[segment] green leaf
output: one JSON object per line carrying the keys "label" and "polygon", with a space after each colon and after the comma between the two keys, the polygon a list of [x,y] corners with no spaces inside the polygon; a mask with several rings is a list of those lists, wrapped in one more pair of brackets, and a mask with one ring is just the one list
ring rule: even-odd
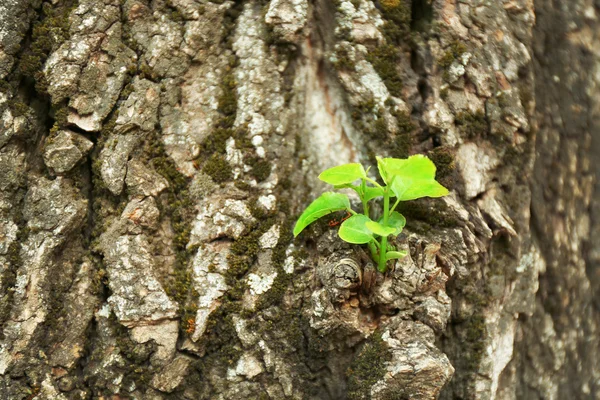
{"label": "green leaf", "polygon": [[[386,224],[390,227],[394,227],[395,231],[392,235],[399,235],[402,231],[406,223],[406,220],[404,216],[398,212],[395,211],[394,210],[388,218],[388,224]],[[380,224],[382,222],[381,218],[380,220]]]}
{"label": "green leaf", "polygon": [[368,186],[365,188],[364,201],[368,201],[375,198],[379,197],[383,197],[384,191],[384,189],[379,187],[372,187]]}
{"label": "green leaf", "polygon": [[407,254],[407,252],[402,250],[400,251],[390,251],[386,252],[386,260],[399,259],[400,259],[406,256]]}
{"label": "green leaf", "polygon": [[380,236],[382,236],[386,237],[389,235],[393,234],[396,230],[395,228],[387,226],[385,226],[377,222],[373,221],[365,222],[365,226],[372,232]]}
{"label": "green leaf", "polygon": [[395,196],[402,201],[411,200],[423,197],[441,197],[448,194],[448,190],[435,180],[436,167],[430,159],[423,155],[414,155],[407,159],[385,158],[377,158],[378,166],[381,175],[385,182],[389,185]]}
{"label": "green leaf", "polygon": [[424,197],[430,197],[434,198],[441,197],[448,195],[448,190],[440,184],[434,180],[429,181],[406,178],[396,178],[392,184],[391,189],[394,193],[396,197],[403,201],[412,200]]}
{"label": "green leaf", "polygon": [[367,228],[365,224],[372,221],[366,216],[362,214],[356,214],[346,220],[342,223],[338,232],[341,239],[349,243],[356,244],[362,244],[370,242],[373,238],[371,231]]}
{"label": "green leaf", "polygon": [[356,190],[357,190],[361,187],[348,183],[346,184],[334,185],[334,189],[339,189],[350,188]]}
{"label": "green leaf", "polygon": [[332,212],[348,209],[350,209],[350,205],[348,197],[344,194],[331,192],[325,192],[308,206],[299,218],[294,228],[293,234],[296,236],[307,226],[318,219]]}
{"label": "green leaf", "polygon": [[359,179],[365,178],[366,174],[363,166],[359,163],[350,163],[330,168],[324,171],[320,174],[318,178],[323,181],[330,184],[335,185],[341,185],[351,183]]}
{"label": "green leaf", "polygon": [[378,156],[376,158],[377,162],[377,166],[381,177],[386,184],[388,183],[388,173],[387,162],[384,160],[390,160],[390,158],[382,158]]}

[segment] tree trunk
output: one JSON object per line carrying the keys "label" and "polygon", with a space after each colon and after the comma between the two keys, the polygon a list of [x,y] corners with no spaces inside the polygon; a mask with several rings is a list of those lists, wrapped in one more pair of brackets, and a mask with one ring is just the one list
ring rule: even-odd
{"label": "tree trunk", "polygon": [[[5,0],[0,7],[0,399],[597,399],[600,395],[600,207],[600,168],[598,4],[591,1],[510,0],[486,2],[474,0],[313,0],[229,1],[183,0]],[[316,178],[324,168],[353,161],[372,166],[375,155],[400,157],[426,153],[437,166],[437,179],[452,191],[446,198],[409,201],[400,206],[409,223],[394,244],[410,253],[385,274],[376,273],[359,248],[341,242],[334,226],[344,215],[331,214],[294,239],[290,230],[308,203],[328,188]]]}

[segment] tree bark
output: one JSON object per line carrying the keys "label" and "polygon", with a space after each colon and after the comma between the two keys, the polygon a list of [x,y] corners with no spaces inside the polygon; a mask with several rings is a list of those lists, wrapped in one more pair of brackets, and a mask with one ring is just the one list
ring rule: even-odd
{"label": "tree bark", "polygon": [[[7,0],[0,5],[0,399],[594,399],[600,397],[600,168],[598,4],[591,1],[507,0],[501,2],[422,0],[265,0],[243,1],[169,0]],[[378,273],[360,248],[341,242],[334,226],[344,215],[331,214],[294,239],[291,231],[299,213],[328,187],[316,178],[323,169],[351,161],[373,166],[375,155],[401,157],[426,153],[437,166],[437,179],[451,190],[449,197],[405,202],[399,207],[409,223],[393,244],[409,253],[385,274]]]}

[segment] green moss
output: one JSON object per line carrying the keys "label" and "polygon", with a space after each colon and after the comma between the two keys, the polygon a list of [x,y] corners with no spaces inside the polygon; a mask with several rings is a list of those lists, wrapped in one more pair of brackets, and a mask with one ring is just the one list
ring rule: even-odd
{"label": "green moss", "polygon": [[4,92],[4,93],[8,92],[12,90],[12,85],[5,79],[0,79],[0,91]]}
{"label": "green moss", "polygon": [[215,182],[221,183],[232,179],[233,175],[231,167],[229,163],[225,159],[222,155],[218,154],[214,154],[211,158],[208,159],[203,167],[202,171],[206,174],[210,176]]}
{"label": "green moss", "polygon": [[355,123],[362,121],[366,116],[370,116],[376,113],[375,106],[375,101],[372,97],[364,100],[360,103],[353,107],[352,108],[351,117]]}
{"label": "green moss", "polygon": [[229,138],[233,136],[233,130],[229,128],[216,127],[207,139],[203,141],[201,149],[202,153],[208,155],[216,153],[224,154],[226,151],[226,143]]}
{"label": "green moss", "polygon": [[398,130],[398,135],[403,135],[411,133],[411,131],[415,129],[415,126],[412,122],[408,113],[399,111],[392,111],[392,115],[396,118]]}
{"label": "green moss", "polygon": [[[396,121],[397,130],[394,134],[389,130],[388,125],[381,112],[375,105],[373,100],[368,100],[353,108],[351,116],[357,129],[363,132],[369,137],[369,146],[377,146],[386,149],[391,157],[405,158],[409,156],[412,145],[412,131],[416,128],[407,112],[396,111],[394,100],[388,99],[385,104],[392,110],[390,112]],[[368,150],[370,161],[375,164],[375,153],[372,148]]]}
{"label": "green moss", "polygon": [[446,69],[450,67],[453,62],[468,50],[465,44],[458,41],[453,41],[449,46],[449,47],[442,57],[439,59],[437,63],[441,68]]}
{"label": "green moss", "polygon": [[454,186],[456,179],[455,175],[456,169],[454,149],[444,146],[433,148],[427,155],[433,162],[436,166],[436,179],[445,186],[450,189]]}
{"label": "green moss", "polygon": [[390,156],[398,158],[406,158],[409,156],[412,145],[412,141],[411,132],[415,129],[415,125],[412,122],[407,112],[392,111],[392,115],[395,117],[398,129],[395,135],[392,139],[392,142],[390,146]]}
{"label": "green moss", "polygon": [[451,43],[448,49],[444,54],[437,62],[438,66],[443,70],[443,77],[446,81],[450,79],[449,68],[457,58],[460,58],[468,49],[464,43],[457,41]]}
{"label": "green moss", "polygon": [[36,82],[36,89],[40,93],[46,93],[47,85],[42,69],[44,63],[51,52],[55,50],[65,41],[69,38],[69,24],[68,17],[72,10],[77,7],[78,1],[64,1],[53,5],[49,2],[42,3],[42,7],[40,20],[33,24],[30,47],[26,49],[21,57],[17,66],[17,72],[20,76],[33,78]]}
{"label": "green moss", "polygon": [[237,110],[237,83],[232,72],[230,72],[224,76],[220,85],[222,93],[218,100],[218,110],[222,115],[218,125],[225,128],[229,128],[233,127]]}
{"label": "green moss", "polygon": [[387,41],[396,44],[401,44],[409,39],[411,16],[411,2],[407,0],[380,0],[379,2],[382,11],[382,15],[386,22],[383,27],[383,32]]}
{"label": "green moss", "polygon": [[249,183],[237,180],[237,181],[234,182],[235,187],[241,190],[249,192],[253,192],[257,189],[249,184]]}
{"label": "green moss", "polygon": [[190,260],[197,251],[197,247],[189,247],[191,224],[195,214],[193,201],[188,190],[190,179],[178,170],[175,163],[166,153],[162,140],[155,134],[147,139],[145,143],[145,152],[150,158],[149,162],[159,174],[167,180],[168,184],[166,191],[162,193],[157,203],[162,215],[169,218],[174,235],[172,244],[175,255],[174,271],[165,285],[165,290],[170,297],[179,304],[181,317],[180,322],[180,327],[184,332],[189,328],[188,323],[189,318],[195,316],[197,294],[192,285],[191,271],[189,266]]}
{"label": "green moss", "polygon": [[122,89],[120,96],[121,99],[127,99],[129,96],[134,90],[134,88],[133,84],[129,83]]}
{"label": "green moss", "polygon": [[271,164],[266,160],[260,159],[252,164],[252,168],[250,172],[252,176],[256,178],[257,182],[262,182],[266,180],[270,176],[271,170]]}
{"label": "green moss", "polygon": [[386,43],[375,48],[368,52],[367,58],[381,78],[392,96],[401,97],[403,85],[401,77],[398,71],[398,67],[400,60],[400,50],[403,43],[408,43],[410,30],[411,16],[411,6],[409,1],[403,0],[383,0],[378,2],[382,16],[385,22],[382,30]]}
{"label": "green moss", "polygon": [[144,60],[141,65],[139,69],[140,74],[140,78],[149,80],[156,81],[159,79],[158,75]]}
{"label": "green moss", "polygon": [[58,128],[63,129],[67,127],[68,121],[68,114],[69,114],[67,105],[66,104],[63,104],[55,106],[54,116],[55,120],[55,124],[56,124]]}
{"label": "green moss", "polygon": [[328,357],[332,356],[329,350],[329,340],[325,339],[311,327],[308,319],[293,309],[288,310],[282,307],[271,307],[268,313],[261,314],[265,321],[250,320],[247,327],[250,331],[255,332],[280,356],[284,358],[287,364],[294,368],[294,386],[301,387],[302,398],[317,399],[322,395],[322,386],[321,371],[326,367]]}
{"label": "green moss", "polygon": [[[2,270],[0,292],[4,294],[0,300],[0,324],[2,324],[8,320],[12,306],[13,301],[14,290],[10,290],[16,286],[17,271],[22,267],[22,259],[20,255],[21,245],[26,241],[29,234],[29,230],[24,221],[20,224],[15,241],[10,244],[7,254],[9,265]],[[4,332],[0,331],[0,339],[4,339]]]}
{"label": "green moss", "polygon": [[371,130],[371,136],[375,139],[381,141],[383,141],[387,139],[388,135],[388,127],[386,122],[384,118],[380,117],[375,120],[375,121],[373,125],[373,130]]}
{"label": "green moss", "polygon": [[[387,136],[387,125],[383,119],[382,119],[378,109],[376,108],[374,100],[372,98],[364,101],[351,108],[351,118],[356,129],[366,135],[371,139],[380,142]],[[373,127],[374,123],[378,123],[377,128]],[[381,119],[381,121],[377,122],[377,121]]]}
{"label": "green moss", "polygon": [[341,70],[348,70],[355,71],[356,64],[351,55],[349,54],[348,49],[344,48],[338,48],[335,53],[336,57],[336,61],[333,64],[336,69]]}
{"label": "green moss", "polygon": [[158,345],[153,341],[149,341],[145,343],[138,343],[130,338],[129,329],[119,323],[113,312],[109,319],[116,340],[116,344],[120,354],[123,358],[123,365],[119,366],[123,369],[123,376],[121,384],[129,386],[134,385],[140,387],[144,387],[148,385],[153,375],[156,371],[150,362],[150,357],[156,352]]}
{"label": "green moss", "polygon": [[213,372],[217,368],[226,368],[234,365],[241,355],[242,350],[233,320],[233,316],[240,313],[241,309],[240,303],[236,301],[231,301],[227,293],[222,300],[221,306],[211,314],[207,322],[207,327],[202,341],[211,345],[206,347],[206,353],[198,367],[200,371],[204,370]]}
{"label": "green moss", "polygon": [[445,101],[447,100],[449,95],[449,91],[448,87],[444,87],[444,88],[440,90],[440,98]]}
{"label": "green moss", "polygon": [[386,44],[378,47],[373,50],[367,55],[367,59],[381,78],[391,95],[397,97],[401,97],[403,84],[397,68],[399,63],[400,58],[398,48],[391,44]]}
{"label": "green moss", "polygon": [[9,106],[14,117],[15,116],[16,117],[26,115],[29,113],[30,109],[26,104],[20,101],[9,101]]}
{"label": "green moss", "polygon": [[465,341],[462,342],[464,346],[464,350],[463,352],[465,365],[468,370],[472,372],[475,372],[479,370],[479,365],[483,357],[485,350],[485,341],[486,331],[487,331],[483,315],[477,314],[470,317],[465,323]]}
{"label": "green moss", "polygon": [[348,380],[348,399],[352,400],[365,399],[370,398],[370,392],[373,385],[378,381],[383,378],[386,372],[386,362],[390,361],[392,356],[382,338],[380,334],[375,334],[370,340],[365,343],[359,352],[354,358],[350,366],[346,372],[346,376]]}
{"label": "green moss", "polygon": [[280,302],[292,282],[292,274],[286,273],[283,267],[286,259],[286,251],[293,239],[293,234],[291,228],[296,218],[289,218],[281,225],[280,232],[280,236],[277,244],[272,254],[271,259],[272,264],[278,273],[269,291],[261,296],[257,305],[257,309],[263,309]]}
{"label": "green moss", "polygon": [[488,122],[486,117],[483,111],[477,111],[476,113],[468,112],[461,112],[456,114],[455,118],[455,122],[457,126],[460,130],[467,138],[472,139],[485,136],[488,131]]}

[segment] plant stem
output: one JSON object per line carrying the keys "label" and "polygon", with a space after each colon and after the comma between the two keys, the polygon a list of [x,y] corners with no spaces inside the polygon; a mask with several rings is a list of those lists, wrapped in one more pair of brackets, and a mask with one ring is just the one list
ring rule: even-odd
{"label": "plant stem", "polygon": [[378,243],[374,241],[372,241],[368,243],[368,247],[371,253],[371,256],[374,262],[377,262],[377,250],[376,245],[378,245]]}
{"label": "plant stem", "polygon": [[382,188],[382,186],[374,180],[373,179],[366,177],[368,178],[363,178],[365,179],[376,186],[376,187],[381,188]]}
{"label": "plant stem", "polygon": [[[368,217],[369,217],[369,211],[368,202],[363,199],[365,198],[361,196],[361,201],[363,205],[363,214]],[[362,189],[362,193],[364,194],[366,189],[366,181],[363,177],[361,184]]]}
{"label": "plant stem", "polygon": [[[387,240],[387,236],[382,236],[381,239],[379,253],[379,259],[378,270],[383,273],[386,271],[386,264]],[[389,187],[386,187],[384,191],[384,200],[383,221],[383,225],[387,226],[388,219],[389,213]]]}
{"label": "plant stem", "polygon": [[399,200],[398,198],[392,207],[389,211],[390,216],[391,214],[395,209],[399,203],[400,202],[400,198]]}

